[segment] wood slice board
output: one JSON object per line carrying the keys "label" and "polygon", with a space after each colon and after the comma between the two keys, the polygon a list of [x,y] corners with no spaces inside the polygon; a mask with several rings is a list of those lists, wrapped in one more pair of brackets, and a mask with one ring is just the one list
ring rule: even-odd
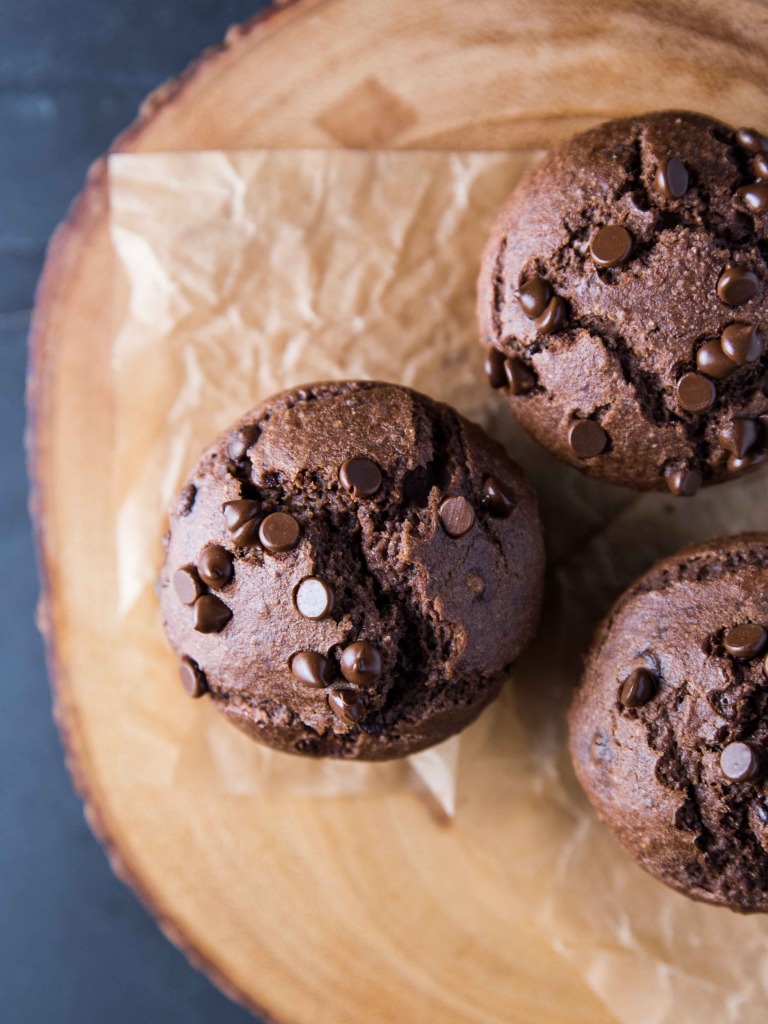
{"label": "wood slice board", "polygon": [[[121,650],[117,624],[101,610],[113,607],[116,584],[112,554],[114,514],[109,495],[113,416],[110,385],[110,310],[119,281],[107,232],[106,161],[100,159],[49,248],[32,327],[29,392],[32,501],[43,587],[39,621],[46,640],[56,711],[76,786],[116,872],[136,890],[170,938],[225,991],[263,1016],[282,1022],[484,1022],[606,1022],[613,1019],[537,931],[478,852],[436,826],[410,794],[319,803],[240,798],[122,786],[114,740],[121,707],[108,679]],[[561,0],[420,0],[298,0],[230,32],[224,45],[206,52],[183,76],[153,93],[113,149],[134,152],[271,147],[540,148],[604,118],[669,106],[693,108],[761,127],[768,77],[768,10],[760,3],[662,5],[610,0],[583,5]]]}

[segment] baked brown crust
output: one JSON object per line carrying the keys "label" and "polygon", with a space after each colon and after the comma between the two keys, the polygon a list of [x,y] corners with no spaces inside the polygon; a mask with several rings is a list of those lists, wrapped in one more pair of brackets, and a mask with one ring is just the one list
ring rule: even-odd
{"label": "baked brown crust", "polygon": [[[504,391],[518,419],[542,445],[593,477],[641,490],[669,488],[673,493],[692,494],[701,484],[718,483],[766,459],[767,433],[749,447],[749,459],[734,457],[734,446],[722,443],[721,433],[736,418],[754,420],[768,412],[767,360],[758,341],[759,358],[737,364],[725,359],[727,377],[701,371],[707,356],[698,354],[709,341],[718,347],[724,331],[734,322],[761,329],[768,317],[768,215],[751,209],[741,190],[760,174],[755,151],[742,144],[744,136],[712,118],[682,111],[669,111],[608,122],[552,150],[520,183],[501,212],[485,250],[479,284],[479,315],[484,346],[502,353],[515,371]],[[606,443],[585,453],[572,443],[571,428],[584,418],[601,426]],[[739,282],[728,281],[723,272],[732,264]]]}

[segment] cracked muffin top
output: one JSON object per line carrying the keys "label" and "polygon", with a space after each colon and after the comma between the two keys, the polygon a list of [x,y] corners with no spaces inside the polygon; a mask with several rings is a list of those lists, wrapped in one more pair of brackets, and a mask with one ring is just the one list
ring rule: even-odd
{"label": "cracked muffin top", "polygon": [[485,250],[479,285],[479,315],[489,383],[505,392],[518,419],[542,445],[592,476],[640,490],[667,488],[676,495],[692,495],[703,485],[724,481],[768,459],[768,362],[763,331],[768,315],[768,139],[752,129],[735,130],[704,115],[671,111],[609,122],[576,137],[549,153],[520,183],[499,216]]}
{"label": "cracked muffin top", "polygon": [[251,736],[280,750],[309,755],[376,760],[403,756],[444,739],[468,725],[498,693],[506,670],[531,637],[538,621],[543,579],[543,546],[535,496],[520,470],[488,436],[449,407],[403,387],[371,382],[341,382],[308,386],[276,396],[249,413],[204,453],[172,508],[159,590],[164,626],[179,659],[182,682],[192,696],[206,696]]}
{"label": "cracked muffin top", "polygon": [[612,829],[631,856],[652,875],[692,897],[741,911],[768,911],[768,551],[768,534],[750,534],[707,542],[658,563],[624,593],[597,631],[570,713],[570,746],[576,773],[599,817]]}

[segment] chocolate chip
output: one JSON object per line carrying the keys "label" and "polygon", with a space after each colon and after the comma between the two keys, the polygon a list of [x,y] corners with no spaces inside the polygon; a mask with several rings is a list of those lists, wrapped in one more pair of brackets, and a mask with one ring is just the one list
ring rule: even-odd
{"label": "chocolate chip", "polygon": [[729,473],[744,472],[758,468],[762,464],[768,459],[768,452],[760,452],[752,451],[742,457],[731,455],[727,461],[727,469]]}
{"label": "chocolate chip", "polygon": [[327,657],[314,651],[301,651],[294,654],[290,661],[290,669],[293,676],[303,684],[313,688],[322,688],[331,684],[333,677],[331,665]]}
{"label": "chocolate chip", "polygon": [[581,459],[587,459],[595,457],[604,451],[608,442],[608,435],[600,424],[590,419],[577,420],[571,425],[568,436],[568,442],[575,455]]}
{"label": "chocolate chip", "polygon": [[461,495],[444,499],[438,510],[439,517],[444,530],[450,537],[459,538],[468,532],[475,523],[475,512],[471,503]]}
{"label": "chocolate chip", "polygon": [[173,584],[175,592],[183,604],[190,606],[193,605],[198,598],[203,592],[204,589],[194,565],[188,565],[178,569],[173,576]]}
{"label": "chocolate chip", "polygon": [[736,418],[725,424],[718,434],[718,442],[722,448],[739,458],[743,458],[758,439],[759,431],[756,422],[750,419]]}
{"label": "chocolate chip", "polygon": [[716,399],[716,390],[711,380],[707,377],[697,373],[690,372],[683,375],[678,381],[676,387],[677,400],[680,407],[689,412],[700,414],[709,410],[713,405]]}
{"label": "chocolate chip", "polygon": [[297,609],[302,616],[311,620],[322,620],[331,614],[335,603],[334,594],[330,586],[318,577],[308,577],[300,582],[295,591],[294,600]]}
{"label": "chocolate chip", "polygon": [[732,307],[741,305],[751,300],[757,293],[759,285],[759,279],[753,271],[728,264],[722,272],[717,283],[717,295],[722,302]]}
{"label": "chocolate chip", "polygon": [[743,148],[753,153],[768,153],[768,138],[754,128],[741,128],[736,131],[735,136],[736,142]]}
{"label": "chocolate chip", "polygon": [[257,544],[260,509],[259,503],[250,499],[237,499],[225,503],[222,507],[226,525],[232,536],[234,542],[240,547],[250,547]]}
{"label": "chocolate chip", "polygon": [[734,626],[725,633],[723,640],[724,648],[734,657],[744,660],[756,657],[762,653],[768,640],[768,633],[761,625],[754,623],[747,623]]}
{"label": "chocolate chip", "polygon": [[701,488],[703,481],[703,474],[697,469],[682,469],[680,470],[670,470],[665,473],[665,480],[670,492],[676,496],[694,496]]}
{"label": "chocolate chip", "polygon": [[534,325],[540,333],[549,334],[555,333],[563,329],[567,322],[567,307],[565,301],[559,296],[554,296],[548,304],[544,312],[534,321]]}
{"label": "chocolate chip", "polygon": [[377,464],[368,458],[360,457],[354,457],[346,460],[340,468],[339,475],[342,486],[356,498],[373,497],[379,490],[382,483],[382,473]]}
{"label": "chocolate chip", "polygon": [[511,513],[515,504],[514,494],[494,477],[490,476],[485,479],[483,486],[482,508],[489,512],[493,516],[500,518],[507,518]]}
{"label": "chocolate chip", "polygon": [[628,230],[620,225],[610,224],[599,229],[593,237],[590,243],[590,249],[593,261],[600,268],[605,269],[615,267],[623,263],[629,258],[632,248],[632,237]]}
{"label": "chocolate chip", "polygon": [[740,741],[729,743],[720,753],[720,764],[723,774],[732,781],[746,781],[752,778],[757,774],[759,767],[759,761],[756,753],[750,744]]}
{"label": "chocolate chip", "polygon": [[504,387],[507,383],[507,379],[505,369],[505,357],[503,353],[494,347],[487,350],[485,361],[485,372],[492,388],[497,389]]}
{"label": "chocolate chip", "polygon": [[760,181],[768,180],[768,154],[762,153],[755,156],[753,162],[753,172],[756,178]]}
{"label": "chocolate chip", "polygon": [[259,427],[255,425],[248,425],[233,433],[229,438],[227,451],[230,459],[236,463],[241,461],[245,456],[249,448],[255,443],[259,436]]}
{"label": "chocolate chip", "polygon": [[208,586],[214,589],[220,589],[226,586],[233,577],[233,557],[231,553],[219,545],[210,545],[201,552],[198,561],[198,571],[201,578]]}
{"label": "chocolate chip", "polygon": [[768,182],[763,181],[760,181],[741,187],[736,191],[736,195],[752,213],[759,214],[765,213],[768,208]]}
{"label": "chocolate chip", "polygon": [[723,331],[721,337],[721,347],[724,354],[735,363],[739,365],[747,364],[760,359],[764,351],[764,340],[758,328],[754,324],[731,323]]}
{"label": "chocolate chip", "polygon": [[189,696],[195,698],[199,698],[208,692],[208,688],[204,673],[202,671],[193,659],[185,656],[181,660],[179,666],[179,675],[182,685]]}
{"label": "chocolate chip", "polygon": [[655,178],[656,187],[668,199],[682,198],[687,191],[689,183],[689,174],[684,162],[674,157],[666,160],[659,166]]}
{"label": "chocolate chip", "polygon": [[339,719],[348,724],[353,725],[359,722],[363,716],[363,709],[357,694],[349,690],[333,689],[327,696],[329,706]]}
{"label": "chocolate chip", "polygon": [[732,360],[727,357],[723,351],[720,340],[713,339],[704,343],[699,349],[696,356],[697,369],[711,378],[718,379],[724,379],[734,372],[736,368]]}
{"label": "chocolate chip", "polygon": [[259,540],[263,547],[273,553],[289,551],[297,545],[300,535],[300,527],[298,522],[291,514],[284,512],[275,512],[266,516],[262,521],[259,528]]}
{"label": "chocolate chip", "polygon": [[622,682],[619,697],[621,704],[627,708],[636,708],[647,704],[656,693],[657,685],[654,675],[645,668],[640,667],[632,671]]}
{"label": "chocolate chip", "polygon": [[534,374],[524,361],[516,357],[513,357],[506,360],[504,365],[505,375],[509,385],[510,392],[514,395],[524,394],[530,391],[534,386],[536,382],[536,378]]}
{"label": "chocolate chip", "polygon": [[223,630],[232,617],[232,612],[218,597],[208,594],[204,594],[196,601],[193,609],[194,615],[194,628],[199,632],[206,634],[217,633]]}
{"label": "chocolate chip", "polygon": [[552,288],[547,280],[539,276],[533,276],[521,285],[516,294],[524,315],[530,319],[535,319],[541,316],[545,310],[552,296]]}
{"label": "chocolate chip", "polygon": [[382,664],[380,652],[374,645],[366,641],[356,641],[342,651],[340,661],[341,672],[348,681],[354,684],[365,686],[377,681],[382,676]]}

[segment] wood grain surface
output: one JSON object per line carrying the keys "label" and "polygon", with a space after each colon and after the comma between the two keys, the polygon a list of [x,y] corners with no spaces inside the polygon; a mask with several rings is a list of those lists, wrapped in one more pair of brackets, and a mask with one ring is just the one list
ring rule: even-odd
{"label": "wood grain surface", "polygon": [[[40,624],[45,635],[57,715],[77,788],[115,869],[139,894],[171,938],[226,991],[261,1014],[286,1024],[425,1022],[607,1022],[612,1018],[534,929],[479,852],[437,827],[408,794],[333,803],[248,800],[124,786],[114,750],[120,699],[109,686],[110,668],[120,656],[120,634],[111,610],[116,586],[112,564],[114,515],[108,488],[113,425],[110,389],[110,314],[118,278],[107,232],[106,163],[100,160],[50,246],[32,329],[29,391],[32,503],[43,582]],[[756,2],[662,4],[609,0],[589,3],[510,0],[298,0],[230,32],[224,45],[206,52],[191,69],[147,98],[136,122],[115,143],[115,150],[139,152],[267,147],[540,148],[604,118],[668,106],[693,108],[764,128],[768,65],[768,9]]]}

